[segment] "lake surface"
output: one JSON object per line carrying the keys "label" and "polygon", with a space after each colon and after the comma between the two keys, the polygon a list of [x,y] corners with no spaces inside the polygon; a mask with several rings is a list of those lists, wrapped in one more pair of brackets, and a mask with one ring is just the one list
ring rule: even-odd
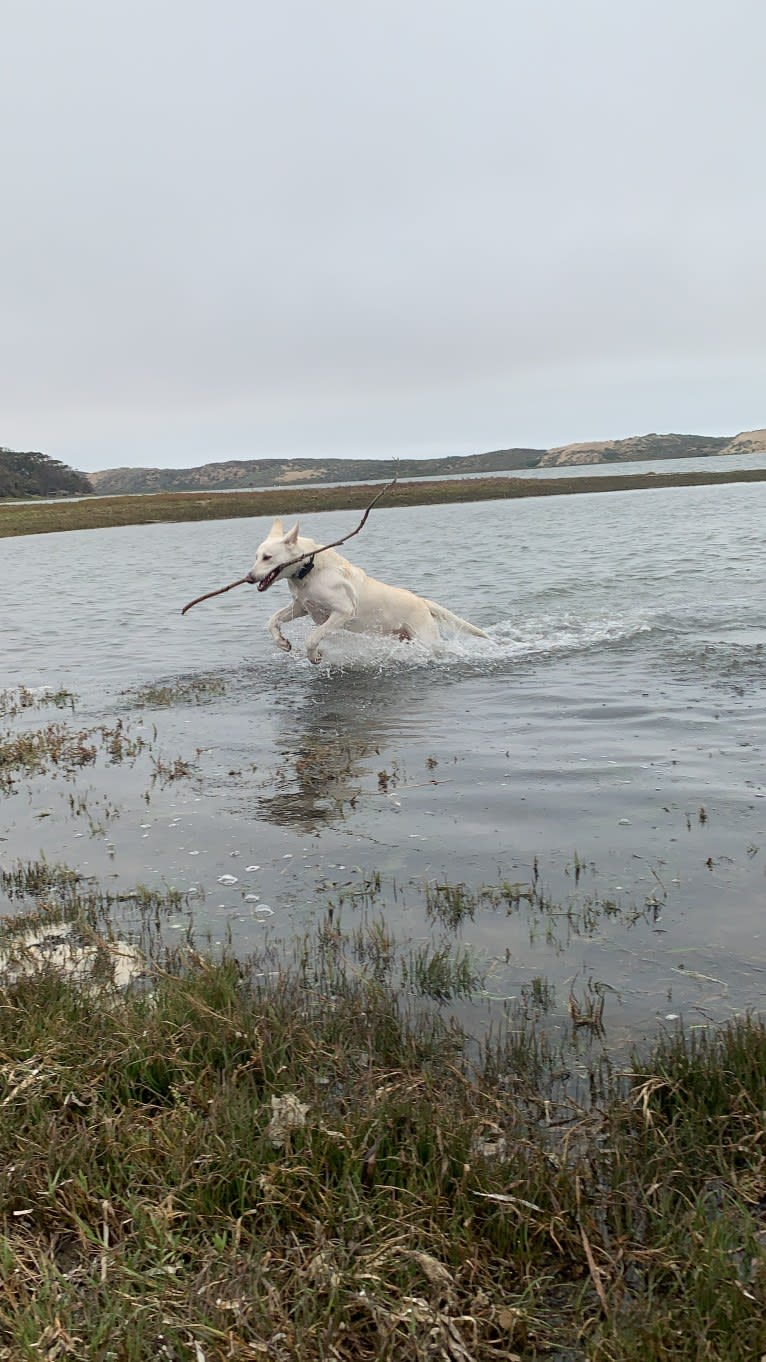
{"label": "lake surface", "polygon": [[[542,887],[535,904],[480,901],[458,931],[485,973],[484,1012],[523,995],[537,977],[554,984],[560,1013],[570,994],[601,993],[609,1034],[634,1036],[682,1018],[686,1025],[763,1006],[766,983],[766,553],[766,485],[750,484],[377,510],[347,553],[370,572],[426,594],[489,630],[490,641],[453,636],[432,656],[410,645],[339,634],[327,640],[320,669],[305,661],[303,622],[287,627],[297,647],[288,656],[275,649],[264,627],[267,616],[288,598],[279,583],[265,596],[246,586],[180,615],[186,601],[245,574],[269,522],[262,518],[74,532],[1,541],[0,687],[62,685],[78,695],[77,725],[122,721],[151,735],[165,771],[179,756],[194,765],[192,778],[152,781],[146,764],[99,766],[78,775],[87,808],[64,779],[39,779],[1,800],[1,864],[42,855],[78,868],[124,892],[138,884],[175,886],[191,898],[171,929],[187,927],[242,950],[298,932],[341,893],[352,896],[342,911],[353,922],[357,890],[380,871],[372,910],[417,941],[443,930],[426,914],[426,886],[448,882],[476,891],[506,882]],[[143,687],[191,687],[210,682],[207,701],[153,706],[135,699]],[[353,512],[305,517],[306,532],[329,541],[355,526]],[[43,724],[61,716],[25,712],[15,725]]]}

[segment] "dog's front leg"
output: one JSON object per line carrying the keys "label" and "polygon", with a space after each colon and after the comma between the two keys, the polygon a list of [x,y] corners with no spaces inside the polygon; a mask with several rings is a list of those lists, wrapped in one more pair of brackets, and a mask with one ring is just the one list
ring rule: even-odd
{"label": "dog's front leg", "polygon": [[340,628],[353,618],[355,613],[353,608],[339,608],[332,611],[326,621],[311,632],[307,640],[307,656],[312,663],[317,664],[321,661],[322,654],[318,651],[317,645],[325,635],[334,629]]}
{"label": "dog's front leg", "polygon": [[292,647],[291,642],[281,633],[280,624],[303,617],[309,612],[297,599],[293,599],[289,604],[278,611],[269,618],[267,626],[274,640],[280,648],[290,652]]}

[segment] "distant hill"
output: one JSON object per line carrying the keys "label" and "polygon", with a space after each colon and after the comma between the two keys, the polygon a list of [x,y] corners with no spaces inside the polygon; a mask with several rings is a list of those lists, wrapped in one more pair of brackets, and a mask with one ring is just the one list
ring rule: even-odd
{"label": "distant hill", "polygon": [[[240,490],[253,487],[275,487],[315,481],[319,484],[387,479],[392,475],[392,459],[371,459],[307,458],[268,459],[217,462],[186,469],[120,468],[90,474],[94,489],[100,494],[216,490]],[[420,459],[400,459],[397,466],[400,478],[446,476],[450,474],[494,472],[537,467],[545,451],[541,449],[517,448],[473,455]]]}
{"label": "distant hill", "polygon": [[[547,449],[512,448],[477,454],[421,459],[400,459],[397,466],[400,479],[423,477],[439,478],[450,475],[487,474],[542,467],[686,458],[716,455],[766,452],[766,429],[743,432],[735,437],[653,433],[625,439],[574,444]],[[214,462],[191,468],[176,469],[142,468],[114,468],[89,475],[95,492],[104,495],[281,487],[297,483],[345,483],[386,479],[392,475],[392,459],[270,458]]]}
{"label": "distant hill", "polygon": [[540,466],[560,466],[690,457],[700,457],[725,453],[732,437],[718,437],[672,434],[651,434],[612,441],[601,441],[566,445],[549,449],[542,457]]}
{"label": "distant hill", "polygon": [[766,452],[766,429],[758,429],[742,432],[733,439],[722,453],[728,454],[753,454]]}
{"label": "distant hill", "polygon": [[29,497],[44,497],[60,495],[74,495],[93,493],[93,488],[88,478],[57,460],[53,459],[38,451],[19,452],[0,447],[0,498],[22,499]]}

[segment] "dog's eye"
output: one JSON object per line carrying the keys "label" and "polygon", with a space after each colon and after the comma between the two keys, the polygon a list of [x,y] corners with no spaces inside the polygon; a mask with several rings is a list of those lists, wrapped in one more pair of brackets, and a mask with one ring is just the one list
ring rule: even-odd
{"label": "dog's eye", "polygon": [[270,561],[272,556],[267,554],[263,554],[263,561]]}

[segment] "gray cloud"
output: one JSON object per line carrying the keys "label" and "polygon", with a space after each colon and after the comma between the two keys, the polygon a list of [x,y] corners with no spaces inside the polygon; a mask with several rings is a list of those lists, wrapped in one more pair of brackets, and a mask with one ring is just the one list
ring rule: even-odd
{"label": "gray cloud", "polygon": [[760,0],[684,0],[628,6],[602,0],[322,0],[208,0],[67,0],[5,0],[0,18],[0,150],[4,206],[0,218],[0,444],[39,448],[89,470],[121,463],[181,464],[261,454],[434,453],[672,429],[726,431],[763,423],[766,189],[761,169],[766,109],[762,72],[766,19]]}

